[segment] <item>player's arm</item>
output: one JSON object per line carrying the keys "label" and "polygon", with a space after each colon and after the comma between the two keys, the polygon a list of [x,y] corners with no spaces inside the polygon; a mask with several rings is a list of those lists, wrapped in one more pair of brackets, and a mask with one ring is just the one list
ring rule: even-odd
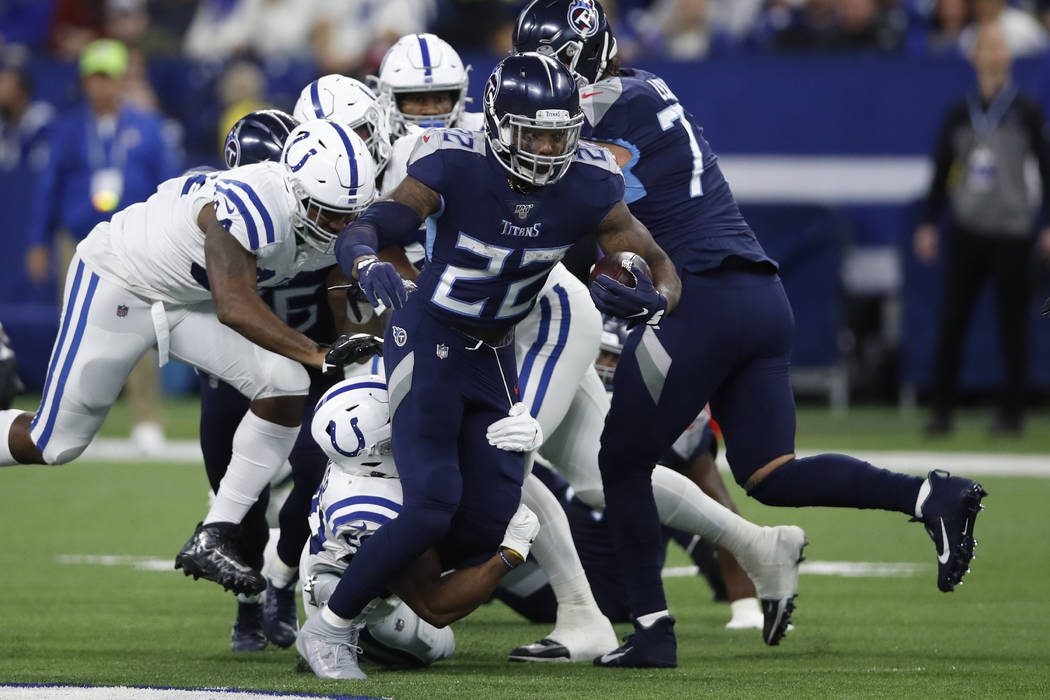
{"label": "player's arm", "polygon": [[206,268],[218,319],[254,343],[266,349],[307,365],[319,368],[323,365],[327,349],[286,325],[261,299],[257,291],[257,266],[255,256],[245,249],[217,220],[211,204],[202,207],[197,220],[198,225],[205,234]]}
{"label": "player's arm", "polygon": [[597,232],[598,242],[605,254],[617,252],[632,252],[641,255],[649,265],[652,273],[652,283],[656,291],[666,299],[667,304],[665,313],[669,313],[677,305],[681,292],[681,281],[670,258],[656,243],[648,229],[631,214],[626,204],[621,199],[610,211],[600,225]]}
{"label": "player's arm", "polygon": [[[445,576],[441,575],[441,564],[436,550],[431,548],[418,558],[410,568],[397,577],[389,588],[427,622],[437,627],[443,627],[467,615],[488,599],[510,569],[498,553],[478,566],[454,571]],[[503,549],[504,554],[511,563],[516,565],[522,561],[514,551]]]}
{"label": "player's arm", "polygon": [[393,264],[380,261],[377,251],[386,246],[402,244],[416,231],[424,219],[440,210],[441,198],[438,193],[415,178],[407,176],[390,195],[370,206],[367,211],[342,231],[335,245],[335,253],[340,266],[347,275],[359,281],[375,307],[381,303],[389,307],[400,308],[408,297],[402,281]]}

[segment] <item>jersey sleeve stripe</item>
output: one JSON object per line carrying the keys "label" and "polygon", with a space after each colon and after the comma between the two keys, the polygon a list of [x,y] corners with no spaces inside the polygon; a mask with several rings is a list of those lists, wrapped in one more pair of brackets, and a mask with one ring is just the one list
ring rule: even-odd
{"label": "jersey sleeve stripe", "polygon": [[372,522],[381,525],[393,519],[393,518],[377,513],[369,511],[355,511],[334,519],[331,523],[330,529],[335,532],[339,527],[347,523],[359,520],[367,522]]}
{"label": "jersey sleeve stripe", "polygon": [[432,78],[432,68],[428,45],[426,40],[423,35],[417,35],[421,51],[421,54],[425,72],[425,78]]}
{"label": "jersey sleeve stripe", "polygon": [[400,513],[402,507],[400,503],[384,498],[376,496],[353,496],[336,502],[330,506],[325,511],[325,519],[331,521],[333,516],[339,509],[351,506],[363,506],[372,505],[388,509],[396,513]]}
{"label": "jersey sleeve stripe", "polygon": [[341,138],[349,157],[350,175],[350,187],[351,191],[355,190],[359,187],[358,180],[358,170],[353,148],[350,139],[348,135],[342,126],[334,122],[329,122]]}
{"label": "jersey sleeve stripe", "polygon": [[316,117],[321,118],[325,117],[323,110],[320,103],[319,94],[319,81],[315,80],[310,84],[310,94],[312,106]]}
{"label": "jersey sleeve stripe", "polygon": [[251,186],[244,182],[227,178],[222,181],[235,185],[244,191],[252,204],[257,210],[263,222],[264,226],[267,244],[274,243],[276,239],[274,224],[265,205]]}
{"label": "jersey sleeve stripe", "polygon": [[245,223],[249,244],[252,250],[257,250],[260,246],[257,227],[253,217],[242,200],[232,189],[216,184],[216,191],[226,196],[233,204],[236,207]]}

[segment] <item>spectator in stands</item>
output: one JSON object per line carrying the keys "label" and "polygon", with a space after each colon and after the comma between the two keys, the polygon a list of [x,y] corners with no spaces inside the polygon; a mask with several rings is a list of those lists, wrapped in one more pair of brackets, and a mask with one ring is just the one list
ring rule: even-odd
{"label": "spectator in stands", "polygon": [[972,12],[969,0],[938,0],[934,12],[927,40],[929,50],[934,53],[944,53],[957,52],[961,50],[960,39],[962,33],[972,20]]}
{"label": "spectator in stands", "polygon": [[1014,57],[1022,57],[1040,53],[1048,47],[1047,32],[1034,16],[1025,10],[1009,6],[1005,0],[972,0],[974,20],[960,35],[960,48],[966,56],[973,53],[977,34],[983,24],[993,22],[997,24],[1003,36],[1010,55]]}
{"label": "spectator in stands", "polygon": [[82,53],[88,44],[104,34],[105,0],[55,0],[52,15],[50,44],[52,51],[63,59],[74,60]]}
{"label": "spectator in stands", "polygon": [[376,71],[385,51],[403,35],[425,32],[436,15],[436,4],[434,0],[345,0],[341,2],[325,3],[323,15],[317,28],[314,45],[320,74],[340,73],[346,75],[362,75]]}
{"label": "spectator in stands", "polygon": [[[972,59],[977,78],[977,90],[951,106],[942,125],[934,155],[935,171],[920,223],[914,235],[914,250],[921,261],[932,265],[944,247],[945,277],[940,316],[941,322],[933,364],[932,414],[925,431],[930,434],[942,434],[951,431],[960,363],[966,332],[979,291],[990,276],[995,288],[1005,379],[992,432],[999,434],[1018,434],[1022,428],[1028,357],[1028,273],[1033,244],[1035,206],[1025,178],[1025,163],[1036,158],[1042,182],[1042,214],[1050,222],[1050,162],[1043,110],[1036,101],[1019,92],[1011,82],[1010,55],[999,22],[982,24],[976,38]],[[950,209],[950,222],[941,247],[935,222],[947,205]],[[1038,251],[1050,260],[1050,226],[1038,236]]]}
{"label": "spectator in stands", "polygon": [[[25,262],[30,279],[39,284],[49,277],[50,247],[53,240],[58,253],[57,279],[63,280],[77,242],[85,237],[96,224],[109,218],[118,209],[151,196],[160,182],[176,175],[179,167],[168,141],[164,138],[161,119],[154,113],[143,112],[125,103],[124,79],[128,66],[127,48],[117,40],[103,39],[90,43],[80,57],[79,68],[86,104],[62,116],[55,124],[48,161],[35,192],[29,228],[30,246]],[[159,423],[157,360],[151,353],[140,363],[128,385],[135,425],[133,437],[141,448],[151,452],[163,449],[163,432]]]}
{"label": "spectator in stands", "polygon": [[[33,88],[26,52],[13,47],[6,50],[0,60],[0,188],[8,202],[26,202],[31,200],[34,187],[47,161],[50,129],[54,116],[54,108],[45,102],[33,100]],[[22,206],[12,206],[6,208],[0,220],[0,240],[4,240],[8,251],[19,257],[26,255],[29,208]],[[42,293],[19,274],[7,274],[0,281],[0,300],[7,302],[22,302],[31,300],[52,303],[53,299],[48,289]]]}
{"label": "spectator in stands", "polygon": [[896,3],[880,4],[873,0],[806,0],[800,8],[790,2],[774,1],[766,18],[773,34],[772,42],[774,47],[784,49],[874,49],[893,52],[902,46],[906,22]]}

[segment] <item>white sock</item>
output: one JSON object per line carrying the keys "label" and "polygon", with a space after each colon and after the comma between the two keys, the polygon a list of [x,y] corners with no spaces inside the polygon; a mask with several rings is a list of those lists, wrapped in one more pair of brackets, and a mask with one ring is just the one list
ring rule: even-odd
{"label": "white sock", "polygon": [[761,528],[738,515],[708,496],[693,482],[683,475],[665,467],[658,466],[654,469],[652,479],[654,496],[661,522],[670,527],[699,535],[726,549],[740,561],[742,556],[746,559],[753,541],[761,533]]}
{"label": "white sock", "polygon": [[640,626],[644,628],[649,628],[657,621],[665,617],[669,616],[669,611],[665,608],[664,610],[643,615],[638,617],[637,621]]}
{"label": "white sock", "polygon": [[238,426],[233,439],[233,453],[226,473],[220,483],[220,487],[204,522],[228,522],[239,523],[288,456],[299,433],[299,426],[289,427],[266,421],[249,410]]}
{"label": "white sock", "polygon": [[524,481],[522,500],[537,516],[541,524],[541,529],[530,551],[547,576],[558,603],[558,619],[562,618],[562,609],[571,607],[584,608],[596,614],[600,613],[574,544],[567,516],[553,493],[535,476],[530,473]]}
{"label": "white sock", "polygon": [[346,619],[339,616],[332,612],[326,604],[321,611],[321,617],[327,623],[340,628],[350,628],[354,623],[354,619]]}
{"label": "white sock", "polygon": [[286,588],[295,580],[298,574],[298,567],[290,567],[283,562],[279,556],[275,556],[271,559],[266,561],[263,572],[267,579],[277,588]]}
{"label": "white sock", "polygon": [[9,466],[19,464],[10,452],[9,441],[11,428],[16,418],[24,412],[17,409],[7,409],[0,412],[0,466]]}
{"label": "white sock", "polygon": [[258,604],[262,602],[262,595],[260,594],[246,595],[248,594],[239,594],[235,597],[237,597],[238,602],[242,603],[253,604]]}

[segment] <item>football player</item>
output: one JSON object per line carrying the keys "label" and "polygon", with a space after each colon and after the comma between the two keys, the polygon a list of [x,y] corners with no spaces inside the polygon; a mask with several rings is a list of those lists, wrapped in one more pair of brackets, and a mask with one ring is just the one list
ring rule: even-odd
{"label": "football player", "polygon": [[341,360],[346,346],[324,347],[283,323],[261,300],[256,289],[275,286],[303,271],[331,266],[333,243],[339,231],[374,200],[374,163],[359,136],[333,123],[319,120],[301,124],[292,132],[278,163],[259,163],[221,172],[189,174],[164,182],[146,202],[133,204],[97,226],[81,244],[70,268],[58,337],[51,358],[40,408],[35,414],[9,410],[0,415],[0,464],[63,464],[77,457],[95,435],[132,367],[150,346],[157,346],[162,365],[170,356],[229,382],[250,399],[250,408],[235,430],[231,459],[210,510],[176,558],[176,568],[215,581],[239,593],[258,593],[266,587],[264,577],[244,560],[233,540],[233,531],[286,458],[298,435],[309,377],[303,365],[320,369]]}
{"label": "football player", "polygon": [[[408,175],[386,199],[343,233],[336,251],[342,268],[356,278],[372,302],[394,308],[384,343],[392,417],[393,443],[405,498],[402,513],[362,544],[328,603],[328,620],[315,615],[301,629],[298,641],[324,648],[340,638],[339,623],[353,620],[395,574],[437,541],[463,559],[492,552],[520,501],[525,454],[543,441],[538,425],[518,398],[512,328],[529,310],[550,269],[582,232],[595,230],[607,248],[645,250],[660,286],[674,302],[678,279],[665,257],[621,204],[623,181],[606,152],[577,144],[582,118],[572,77],[557,61],[534,55],[506,58],[491,76],[486,92],[486,134],[455,129],[435,129],[424,134],[409,164]],[[408,296],[394,266],[375,257],[380,244],[401,244],[429,216],[433,222],[427,264],[419,278],[419,291]],[[518,204],[537,204],[526,222],[513,213]]]}
{"label": "football player", "polygon": [[[794,456],[795,406],[788,376],[793,318],[773,261],[766,255],[741,214],[700,127],[663,80],[645,71],[621,68],[616,58],[616,43],[599,3],[592,0],[535,0],[520,15],[513,34],[514,51],[539,51],[564,63],[582,87],[581,100],[587,121],[584,137],[604,143],[615,155],[627,180],[626,202],[672,258],[683,280],[680,302],[674,311],[636,265],[633,270],[639,283],[633,289],[600,274],[590,288],[600,310],[631,321],[636,328],[628,338],[616,375],[612,405],[602,433],[600,463],[609,520],[623,571],[630,569],[631,605],[637,628],[621,648],[594,661],[599,666],[675,666],[677,645],[660,578],[657,505],[647,488],[655,462],[709,401],[722,429],[734,478],[755,498],[769,505],[877,508],[905,513],[924,523],[938,550],[938,588],[950,592],[966,572],[974,549],[973,524],[985,491],[975,482],[933,470],[926,479],[886,471],[845,455],[822,455],[801,459]],[[780,635],[794,602],[791,597],[764,603],[767,619],[767,641]]]}
{"label": "football player", "polygon": [[9,338],[0,324],[0,410],[9,409],[15,397],[22,393],[25,388],[17,372],[17,364],[15,354],[11,347]]}
{"label": "football player", "polygon": [[[311,536],[301,555],[304,607],[309,618],[326,614],[324,607],[359,548],[381,526],[398,517],[403,507],[402,491],[391,451],[391,428],[385,379],[376,375],[363,375],[338,383],[320,399],[311,422],[313,436],[331,460],[322,483],[314,497],[309,520]],[[324,648],[303,641],[296,646],[317,676],[328,678],[365,678],[348,646],[359,644],[367,659],[399,665],[426,665],[452,655],[455,645],[454,634],[446,625],[464,616],[490,597],[494,588],[507,573],[523,563],[541,525],[525,505],[519,506],[507,527],[497,551],[477,565],[441,575],[461,563],[431,547],[389,583],[391,593],[371,601],[334,645],[335,657],[317,653]]]}
{"label": "football player", "polygon": [[[306,522],[312,496],[323,475],[327,459],[310,435],[308,423],[316,400],[338,377],[324,377],[320,371],[307,367],[311,388],[305,402],[304,425],[288,457],[293,487],[279,506],[278,520],[281,534],[276,547],[277,557],[264,563],[263,554],[270,534],[266,516],[269,493],[266,489],[241,522],[240,550],[251,566],[263,570],[267,583],[265,598],[257,594],[238,594],[238,614],[231,633],[231,648],[235,651],[260,651],[270,642],[284,648],[292,645],[298,625],[295,604],[295,588],[298,554],[309,534]],[[320,344],[332,343],[346,324],[346,301],[341,292],[330,297],[327,288],[347,282],[332,259],[329,266],[302,272],[280,285],[259,290],[262,300],[285,324]],[[217,490],[231,456],[236,428],[248,410],[249,402],[235,387],[211,375],[199,375],[201,397],[200,442],[207,473],[213,489]],[[222,152],[227,169],[265,161],[278,162],[288,136],[300,122],[280,110],[261,110],[248,114],[232,126]],[[368,146],[370,132],[363,130],[357,132]],[[308,113],[303,115],[306,122],[313,117]]]}

